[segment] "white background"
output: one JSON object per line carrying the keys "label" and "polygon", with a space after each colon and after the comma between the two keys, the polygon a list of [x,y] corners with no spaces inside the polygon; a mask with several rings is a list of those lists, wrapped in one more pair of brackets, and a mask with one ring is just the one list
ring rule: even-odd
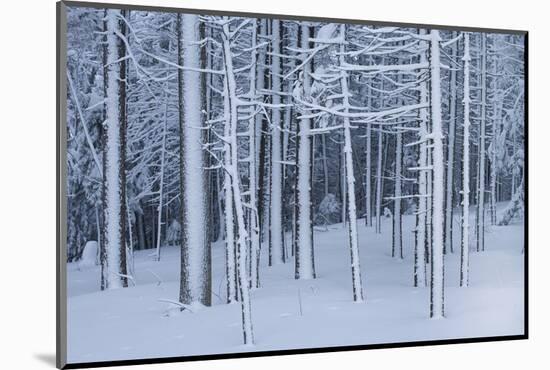
{"label": "white background", "polygon": [[[55,141],[55,0],[12,0],[2,2],[0,25],[0,87],[2,94],[0,109],[0,330],[1,345],[0,367],[6,369],[34,369],[53,368],[55,353]],[[152,5],[361,19],[529,30],[529,133],[530,301],[530,340],[522,341],[436,346],[231,360],[139,366],[132,369],[282,369],[314,367],[318,369],[371,368],[390,369],[400,367],[430,369],[524,369],[547,368],[550,340],[548,319],[550,315],[548,277],[549,248],[546,236],[549,227],[545,218],[550,208],[545,190],[550,172],[549,117],[550,99],[548,67],[550,63],[550,33],[548,11],[540,2],[521,0],[457,0],[453,2],[418,0],[338,0],[333,2],[316,0],[272,0],[264,1],[242,0],[143,0],[121,1],[112,2]]]}

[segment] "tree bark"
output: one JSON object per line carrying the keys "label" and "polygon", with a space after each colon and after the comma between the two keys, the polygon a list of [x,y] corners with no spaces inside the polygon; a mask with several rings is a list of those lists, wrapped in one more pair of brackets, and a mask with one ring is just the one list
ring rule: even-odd
{"label": "tree bark", "polygon": [[443,219],[444,215],[443,211],[444,199],[444,159],[442,139],[443,138],[442,127],[440,73],[440,38],[439,31],[431,29],[430,52],[431,93],[432,134],[433,140],[433,200],[432,204],[433,212],[432,228],[433,236],[431,259],[431,279],[430,302],[430,318],[444,318],[444,265],[443,242]]}
{"label": "tree bark", "polygon": [[126,64],[124,60],[126,53],[126,47],[121,37],[125,37],[126,31],[125,21],[121,18],[125,17],[125,11],[108,9],[105,12],[105,27],[106,39],[104,76],[105,90],[105,119],[104,142],[103,169],[104,182],[103,189],[104,252],[101,259],[104,279],[102,289],[114,289],[128,286],[127,277],[126,250],[126,215],[125,201],[126,171],[125,166],[126,156]]}
{"label": "tree bark", "polygon": [[206,187],[207,182],[206,161],[203,148],[207,135],[205,128],[205,118],[202,111],[205,107],[205,83],[203,75],[195,69],[203,68],[205,57],[204,51],[197,43],[203,39],[204,29],[197,15],[177,14],[178,42],[178,64],[196,70],[178,69],[178,94],[180,137],[180,177],[182,238],[181,249],[180,302],[187,304],[199,303],[207,306],[211,305],[211,272],[210,223],[208,219],[208,201]]}
{"label": "tree bark", "polygon": [[[310,132],[311,126],[311,119],[307,118],[301,118],[297,128],[296,143],[296,163],[297,167],[295,212],[296,216],[295,261],[295,279],[315,279],[314,249],[313,240],[312,211],[311,197],[312,163],[312,140]],[[304,99],[309,99],[311,80],[310,75],[312,68],[311,63],[307,63],[304,67],[303,90]],[[301,46],[304,50],[310,48],[311,27],[307,24],[301,25]]]}
{"label": "tree bark", "polygon": [[[281,107],[276,107],[272,109],[271,127],[271,178],[270,195],[271,199],[270,214],[269,246],[270,248],[269,261],[269,265],[277,264],[285,262],[285,257],[282,218],[282,192],[283,178],[281,124]],[[273,105],[277,106],[281,104],[281,96],[277,93],[281,91],[281,78],[280,21],[273,18],[272,23],[272,72],[271,76],[272,82],[272,89],[275,93],[272,96]]]}
{"label": "tree bark", "polygon": [[462,59],[464,62],[464,122],[463,148],[462,191],[462,226],[461,245],[460,280],[460,287],[466,287],[469,283],[469,197],[470,165],[469,161],[470,155],[469,141],[470,127],[470,63],[469,33],[464,33],[464,55]]}

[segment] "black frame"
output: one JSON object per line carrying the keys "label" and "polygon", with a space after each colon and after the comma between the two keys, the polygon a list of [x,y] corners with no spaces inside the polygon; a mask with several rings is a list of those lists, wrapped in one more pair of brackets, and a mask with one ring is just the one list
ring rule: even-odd
{"label": "black frame", "polygon": [[[149,364],[200,361],[225,359],[333,352],[439,345],[524,340],[529,338],[529,275],[528,220],[529,216],[528,201],[529,164],[528,137],[528,53],[528,30],[498,29],[398,22],[392,22],[292,15],[182,8],[75,1],[62,0],[56,3],[56,44],[57,48],[56,61],[56,128],[57,132],[56,153],[56,324],[56,367],[60,369],[70,369]],[[66,193],[65,189],[66,169],[66,140],[65,136],[66,118],[66,81],[65,77],[66,59],[66,6],[102,9],[109,8],[146,11],[250,17],[355,24],[382,26],[394,26],[476,32],[515,34],[524,35],[524,92],[524,149],[525,155],[524,164],[524,334],[514,335],[402,342],[295,349],[200,355],[139,359],[75,363],[66,363],[66,227]]]}

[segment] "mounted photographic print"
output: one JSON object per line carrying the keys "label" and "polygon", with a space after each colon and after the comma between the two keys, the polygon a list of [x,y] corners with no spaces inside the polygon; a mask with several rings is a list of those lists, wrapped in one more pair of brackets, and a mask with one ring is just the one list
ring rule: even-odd
{"label": "mounted photographic print", "polygon": [[58,2],[58,367],[67,368],[360,349],[527,338],[527,94],[527,32],[288,16],[74,2]]}

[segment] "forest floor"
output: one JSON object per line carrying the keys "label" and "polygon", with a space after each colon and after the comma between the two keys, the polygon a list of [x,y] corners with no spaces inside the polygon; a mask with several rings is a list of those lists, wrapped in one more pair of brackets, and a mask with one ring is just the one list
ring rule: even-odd
{"label": "forest floor", "polygon": [[213,307],[193,307],[193,312],[176,310],[174,305],[159,301],[165,299],[177,301],[179,289],[179,249],[175,247],[162,247],[161,262],[154,261],[149,250],[135,252],[135,285],[124,290],[99,291],[99,267],[80,268],[77,262],[68,264],[68,363],[85,362],[289,349],[419,341],[438,339],[467,338],[524,334],[524,328],[524,229],[522,220],[508,226],[487,226],[485,251],[470,253],[470,287],[458,288],[460,257],[460,218],[456,214],[453,235],[454,252],[445,256],[445,319],[429,320],[429,288],[413,288],[414,216],[403,216],[403,260],[391,257],[391,220],[383,219],[382,235],[365,226],[364,220],[359,220],[359,238],[365,302],[353,304],[350,265],[346,229],[341,225],[331,225],[327,231],[315,230],[315,258],[317,279],[294,281],[294,261],[268,268],[262,259],[261,288],[252,292],[252,313],[256,345],[246,347],[242,345],[240,304],[223,304],[224,243],[220,242],[213,244]]}

